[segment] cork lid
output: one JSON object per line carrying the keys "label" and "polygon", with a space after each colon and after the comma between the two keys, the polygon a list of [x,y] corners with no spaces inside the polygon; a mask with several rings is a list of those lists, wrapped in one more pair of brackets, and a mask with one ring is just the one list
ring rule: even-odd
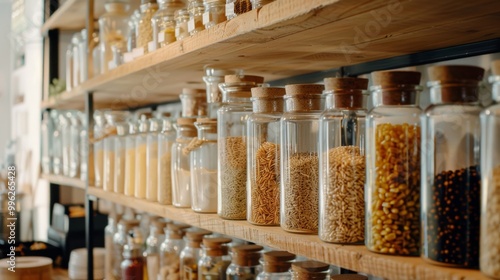
{"label": "cork lid", "polygon": [[373,84],[378,85],[384,87],[398,85],[419,85],[420,83],[421,73],[414,71],[377,71],[372,73]]}
{"label": "cork lid", "polygon": [[334,275],[329,278],[332,280],[368,280],[368,277],[363,275],[355,274],[342,274],[338,275]]}
{"label": "cork lid", "polygon": [[329,269],[329,265],[325,263],[314,261],[299,261],[301,262],[296,262],[292,263],[292,269],[295,271],[307,273],[323,272]]}
{"label": "cork lid", "polygon": [[320,84],[289,84],[291,85],[285,85],[286,95],[291,96],[304,96],[311,95],[322,94],[323,90],[324,90],[324,86]]}
{"label": "cork lid", "polygon": [[259,245],[240,245],[232,247],[232,251],[236,253],[250,253],[257,252],[263,250],[263,247]]}
{"label": "cork lid", "polygon": [[204,96],[206,92],[206,90],[204,89],[185,88],[184,88],[182,90],[182,94],[185,95],[193,96],[202,95]]}
{"label": "cork lid", "polygon": [[263,254],[263,259],[268,262],[287,262],[295,259],[296,255],[288,252],[286,251],[271,251]]}
{"label": "cork lid", "polygon": [[177,125],[189,125],[194,126],[194,122],[195,123],[197,119],[193,118],[178,118],[177,121]]}
{"label": "cork lid", "polygon": [[208,248],[219,248],[221,245],[230,243],[232,241],[230,238],[212,237],[204,237],[202,243],[203,241],[203,245]]}
{"label": "cork lid", "polygon": [[428,68],[429,79],[432,81],[439,81],[442,83],[460,83],[466,81],[482,81],[484,73],[484,69],[479,67],[474,66],[456,65],[445,65],[443,66],[434,66]]}
{"label": "cork lid", "polygon": [[260,76],[246,75],[225,75],[224,78],[224,82],[229,84],[232,83],[243,83],[252,82],[258,84],[262,84],[264,81],[264,77]]}
{"label": "cork lid", "polygon": [[236,246],[232,247],[233,257],[233,263],[234,263],[240,266],[254,266],[259,264],[259,260],[261,255],[260,253],[263,249],[263,247],[259,245],[238,245],[240,246]]}
{"label": "cork lid", "polygon": [[169,223],[166,221],[162,219],[155,219],[157,220],[153,220],[152,224],[155,228],[163,230]]}
{"label": "cork lid", "polygon": [[195,124],[217,124],[217,118],[197,118]]}
{"label": "cork lid", "polygon": [[496,76],[500,76],[500,60],[496,60],[491,63],[491,68],[492,74]]}
{"label": "cork lid", "polygon": [[193,242],[201,243],[203,239],[204,236],[207,235],[212,234],[212,232],[204,230],[194,230],[192,231],[186,231],[186,239],[190,241],[195,241]]}
{"label": "cork lid", "polygon": [[134,227],[136,227],[140,225],[140,221],[135,219],[123,219],[121,220],[120,220],[119,224],[124,225],[126,229],[130,229]]}
{"label": "cork lid", "polygon": [[184,230],[191,227],[190,225],[181,223],[168,223],[167,225],[167,229],[172,230]]}
{"label": "cork lid", "polygon": [[361,90],[366,90],[368,85],[368,79],[361,78],[345,77],[341,77],[339,78],[324,78],[325,90],[328,91],[356,89]]}
{"label": "cork lid", "polygon": [[284,96],[286,92],[285,88],[275,87],[253,87],[255,88],[251,88],[252,97],[257,98],[278,98]]}

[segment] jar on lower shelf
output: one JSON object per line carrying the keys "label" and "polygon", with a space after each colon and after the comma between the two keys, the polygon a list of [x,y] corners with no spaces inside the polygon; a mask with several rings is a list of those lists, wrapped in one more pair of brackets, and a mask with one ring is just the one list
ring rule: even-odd
{"label": "jar on lower shelf", "polygon": [[263,266],[263,270],[256,278],[256,280],[291,280],[292,276],[290,269],[294,259],[295,259],[295,255],[285,251],[271,251],[263,254],[263,257],[261,261],[261,265]]}
{"label": "jar on lower shelf", "polygon": [[94,181],[95,187],[102,188],[103,180],[103,172],[104,174],[103,168],[104,164],[103,159],[104,154],[103,145],[103,140],[105,136],[105,120],[104,115],[102,111],[95,111],[93,116],[95,124],[94,127],[93,151],[94,153],[94,170],[95,168],[94,177]]}
{"label": "jar on lower shelf", "polygon": [[227,270],[227,278],[234,280],[240,280],[255,279],[258,274],[262,272],[262,267],[259,261],[263,247],[258,245],[240,245],[232,247],[232,261]]}
{"label": "jar on lower shelf", "polygon": [[116,233],[113,237],[113,247],[115,251],[113,261],[113,275],[115,279],[120,279],[122,274],[120,265],[123,260],[123,249],[127,242],[127,238],[129,231],[135,228],[138,228],[140,223],[138,220],[132,220],[122,219],[118,224]]}
{"label": "jar on lower shelf", "polygon": [[203,240],[202,250],[203,248],[202,256],[198,263],[198,280],[222,280],[227,279],[226,273],[227,269],[231,262],[231,258],[228,253],[228,248],[227,244],[231,243],[231,239],[227,238],[211,237],[205,237]]}
{"label": "jar on lower shelf", "polygon": [[185,233],[185,229],[189,228],[189,225],[177,224],[172,223],[167,225],[165,232],[165,241],[161,244],[160,249],[160,270],[158,275],[158,279],[179,279],[181,271],[180,270],[180,254],[185,247],[185,243],[183,239]]}
{"label": "jar on lower shelf", "polygon": [[191,231],[186,231],[186,234],[184,238],[186,245],[180,254],[180,265],[181,279],[190,280],[198,280],[198,263],[202,255],[201,244],[204,236],[211,234],[211,231],[199,230],[193,230]]}
{"label": "jar on lower shelf", "polygon": [[172,174],[172,204],[177,207],[183,207],[181,208],[191,207],[191,195],[192,191],[191,174],[189,156],[184,150],[197,134],[197,132],[194,123],[196,119],[190,118],[177,118],[177,137],[176,141],[172,146],[172,164],[171,168]]}
{"label": "jar on lower shelf", "polygon": [[330,266],[324,263],[315,261],[301,261],[292,263],[291,267],[292,280],[326,280],[330,279]]}

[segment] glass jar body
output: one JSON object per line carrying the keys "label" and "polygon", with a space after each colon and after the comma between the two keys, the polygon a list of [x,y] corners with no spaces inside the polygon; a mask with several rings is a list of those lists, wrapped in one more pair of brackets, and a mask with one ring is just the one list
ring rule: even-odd
{"label": "glass jar body", "polygon": [[69,177],[75,178],[80,176],[80,166],[81,158],[83,154],[83,150],[81,150],[80,138],[80,134],[82,127],[80,120],[79,112],[74,112],[71,116],[70,136],[71,148],[69,156]]}
{"label": "glass jar body", "polygon": [[52,142],[52,138],[54,131],[54,125],[50,116],[48,112],[44,112],[43,116],[43,120],[41,126],[41,160],[42,172],[45,174],[51,174],[53,165],[52,160],[53,146]]}
{"label": "glass jar body", "polygon": [[70,43],[67,48],[65,55],[65,77],[66,91],[71,91],[73,87],[73,47],[71,43]]}
{"label": "glass jar body", "polygon": [[[204,0],[205,11],[203,15],[203,23],[206,29],[208,29],[214,26],[219,23],[223,22],[227,20],[225,12],[225,0]],[[222,81],[220,82],[223,82],[223,78]]]}
{"label": "glass jar body", "polygon": [[100,54],[101,52],[100,59],[101,66],[100,73],[106,73],[109,68],[109,63],[112,61],[113,57],[112,47],[118,48],[122,53],[126,52],[126,38],[129,33],[129,26],[128,22],[129,18],[128,11],[128,5],[124,3],[115,2],[106,4],[106,13],[99,18]]}
{"label": "glass jar body", "polygon": [[51,118],[54,125],[54,129],[51,137],[52,139],[52,147],[53,145],[52,152],[52,170],[53,174],[58,175],[62,175],[62,137],[61,128],[58,115],[60,115],[58,111],[53,110],[51,113]]}
{"label": "glass jar body", "polygon": [[138,133],[135,137],[135,180],[134,197],[142,199],[146,198],[147,174],[147,133]]}
{"label": "glass jar body", "polygon": [[189,12],[185,9],[181,9],[176,11],[175,16],[175,37],[177,41],[181,40],[189,36],[188,26],[189,18]]}
{"label": "glass jar body", "polygon": [[184,3],[179,1],[175,1],[171,3],[167,2],[164,4],[160,4],[160,8],[155,14],[152,19],[153,25],[153,37],[156,43],[157,47],[163,47],[171,43],[176,41],[175,32],[175,28],[176,24],[174,15],[176,10],[184,8]]}
{"label": "glass jar body", "polygon": [[113,274],[112,272],[115,258],[114,257],[115,250],[114,247],[113,238],[116,233],[116,229],[117,231],[115,220],[113,219],[108,218],[108,224],[105,228],[104,232],[105,238],[105,265],[104,263],[105,269],[105,278],[111,278]]}
{"label": "glass jar body", "polygon": [[158,179],[158,202],[164,205],[168,205],[172,204],[172,150],[172,146],[175,142],[175,133],[172,129],[168,131],[164,131],[159,134],[158,151],[158,160],[159,158],[158,171],[159,176]]}
{"label": "glass jar body", "polygon": [[121,280],[130,280],[143,279],[144,275],[144,261],[142,257],[137,257],[139,258],[131,258],[123,260],[120,266],[121,268]]}
{"label": "glass jar body", "polygon": [[81,59],[81,54],[79,48],[80,44],[82,43],[83,39],[80,33],[79,32],[74,34],[71,41],[72,51],[72,76],[72,88],[76,87],[81,83],[81,79],[80,66],[82,62]]}
{"label": "glass jar body", "polygon": [[136,155],[136,134],[130,134],[126,136],[125,144],[126,144],[125,167],[125,172],[124,191],[125,195],[130,196],[135,196],[135,183],[136,171],[135,167],[136,161],[135,159]]}
{"label": "glass jar body", "polygon": [[158,200],[158,174],[159,176],[158,169],[158,132],[150,132],[147,136],[147,181],[146,198],[148,201],[152,201],[157,202]]}
{"label": "glass jar body", "polygon": [[203,24],[203,15],[205,11],[205,8],[203,4],[203,0],[189,0],[188,3],[188,7],[187,7],[189,14],[188,31],[191,36],[205,29],[204,25]]}
{"label": "glass jar body", "polygon": [[60,120],[59,124],[61,129],[62,152],[62,175],[69,176],[70,155],[72,147],[71,136],[71,126],[69,116],[68,112],[59,115]]}
{"label": "glass jar body", "polygon": [[289,271],[283,272],[266,272],[264,271],[260,273],[259,274],[256,278],[256,280],[291,280],[292,278],[292,276],[290,272]]}
{"label": "glass jar body", "polygon": [[104,164],[103,160],[104,156],[103,143],[103,139],[105,135],[104,126],[104,118],[101,112],[97,112],[94,115],[94,119],[95,123],[94,128],[94,137],[95,141],[93,145],[94,145],[94,182],[96,187],[102,188],[103,180],[103,168]]}
{"label": "glass jar body", "polygon": [[245,280],[256,279],[257,275],[262,272],[262,267],[260,264],[253,266],[240,266],[233,263],[231,263],[227,269],[227,279],[236,280]]}
{"label": "glass jar body", "polygon": [[126,171],[125,167],[126,161],[126,141],[127,135],[119,135],[115,137],[114,150],[115,148],[114,157],[115,155],[114,164],[114,192],[122,194],[125,192],[125,185]]}
{"label": "glass jar body", "polygon": [[190,280],[198,280],[198,263],[201,257],[202,252],[201,248],[193,247],[187,245],[182,251],[180,255],[180,263],[181,279]]}
{"label": "glass jar body", "polygon": [[198,263],[198,280],[211,280],[215,279],[220,280],[227,280],[227,274],[226,274],[228,266],[231,264],[231,258],[229,255],[211,256],[204,253],[203,255]]}
{"label": "glass jar body", "polygon": [[185,244],[182,239],[172,239],[167,237],[160,247],[160,264],[159,279],[171,279],[168,277],[174,277],[178,278],[181,272],[180,269],[180,254],[184,248]]}
{"label": "glass jar body", "polygon": [[155,3],[148,3],[140,5],[140,14],[137,27],[136,34],[136,40],[137,48],[144,48],[144,53],[148,53],[148,43],[153,41],[153,36],[152,19],[155,14],[158,10],[158,5]]}
{"label": "glass jar body", "polygon": [[116,135],[110,135],[103,139],[103,189],[106,191],[114,191],[114,182],[115,174],[114,176],[115,166],[115,147]]}
{"label": "glass jar body", "polygon": [[190,165],[189,154],[184,153],[183,150],[189,143],[193,138],[191,137],[183,136],[181,137],[177,137],[176,142],[172,146],[172,163],[171,167],[172,173],[172,204],[177,207],[183,207],[181,208],[191,207],[191,190],[192,186],[191,181],[191,174]]}
{"label": "glass jar body", "polygon": [[113,267],[113,271],[112,271],[114,279],[121,279],[122,273],[121,264],[124,259],[123,256],[123,252],[124,246],[127,242],[127,229],[123,226],[119,224],[116,232],[113,237],[113,248],[114,252]]}
{"label": "glass jar body", "polygon": [[82,125],[80,133],[80,179],[84,181],[87,179],[90,185],[94,185],[94,169],[93,164],[94,158],[94,154],[89,153],[89,142],[88,135],[87,131],[88,127],[85,120],[86,116],[82,113]]}

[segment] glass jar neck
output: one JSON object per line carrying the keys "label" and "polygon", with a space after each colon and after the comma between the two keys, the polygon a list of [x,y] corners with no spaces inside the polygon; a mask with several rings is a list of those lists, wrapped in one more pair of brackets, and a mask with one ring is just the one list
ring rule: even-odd
{"label": "glass jar neck", "polygon": [[191,138],[196,137],[197,135],[197,131],[195,127],[193,126],[178,125],[177,128],[177,137],[180,138],[184,137]]}
{"label": "glass jar neck", "polygon": [[325,104],[326,109],[366,109],[367,95],[365,91],[359,90],[337,90],[335,91],[329,91],[325,92],[326,96],[326,106]]}
{"label": "glass jar neck", "polygon": [[285,112],[310,112],[319,111],[323,110],[324,106],[324,96],[321,94],[314,94],[316,95],[302,96],[285,96]]}
{"label": "glass jar neck", "polygon": [[417,106],[418,102],[418,95],[421,90],[421,86],[411,85],[395,85],[390,87],[374,86],[371,88],[372,92],[372,99],[374,107],[381,106]]}
{"label": "glass jar neck", "polygon": [[489,82],[492,83],[493,100],[497,102],[500,102],[500,76],[493,76],[489,78]]}
{"label": "glass jar neck", "polygon": [[217,125],[216,123],[214,124],[205,124],[197,125],[198,133],[198,138],[202,140],[217,140]]}
{"label": "glass jar neck", "polygon": [[444,84],[438,81],[433,81],[428,83],[430,88],[431,104],[457,103],[477,103],[479,100],[479,91],[478,82],[469,82],[448,84]]}

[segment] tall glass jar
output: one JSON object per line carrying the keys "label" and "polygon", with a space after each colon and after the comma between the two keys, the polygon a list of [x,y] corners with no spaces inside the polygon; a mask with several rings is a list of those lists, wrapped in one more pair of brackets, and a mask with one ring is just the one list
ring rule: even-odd
{"label": "tall glass jar", "polygon": [[113,266],[113,275],[114,279],[121,279],[122,274],[121,273],[121,269],[120,265],[123,260],[123,249],[127,241],[128,232],[134,228],[139,226],[139,220],[132,220],[122,219],[118,224],[116,233],[113,238],[113,247],[115,251],[114,255]]}
{"label": "tall glass jar", "polygon": [[54,129],[54,124],[51,117],[49,111],[44,111],[42,115],[41,132],[41,162],[42,172],[45,174],[52,174],[52,153],[53,145],[52,140]]}
{"label": "tall glass jar", "polygon": [[246,213],[247,203],[246,196],[247,174],[247,154],[246,149],[247,135],[247,122],[248,116],[252,113],[251,92],[251,88],[263,83],[263,77],[257,76],[253,76],[225,75],[225,83],[220,84],[220,88],[223,93],[223,105],[218,111],[218,172],[218,215],[225,219],[246,219]]}
{"label": "tall glass jar", "polygon": [[128,19],[128,23],[129,29],[127,37],[127,52],[132,52],[137,46],[137,39],[136,35],[138,23],[140,16],[140,10],[136,9]]}
{"label": "tall glass jar", "polygon": [[[88,49],[87,42],[87,30],[83,28],[80,32],[81,39],[77,47],[78,51],[79,63],[79,82],[82,83],[87,80],[88,76],[88,64],[87,47]],[[90,40],[92,41],[92,36],[90,36]]]}
{"label": "tall glass jar", "polygon": [[261,263],[263,267],[263,271],[256,277],[256,280],[291,280],[292,276],[290,272],[291,265],[294,259],[295,259],[295,255],[285,251],[272,251],[263,253],[263,257]]}
{"label": "tall glass jar", "polygon": [[324,108],[324,97],[322,93],[324,86],[315,84],[286,85],[285,106],[285,112],[281,120],[280,155],[281,161],[281,188],[280,196],[281,202],[280,225],[285,231],[300,233],[317,233],[318,228],[319,182],[318,142],[319,138],[319,119]]}
{"label": "tall glass jar", "polygon": [[324,263],[315,261],[300,261],[298,262],[293,262],[291,267],[292,280],[326,280],[330,279],[330,266]]}
{"label": "tall glass jar", "polygon": [[165,238],[163,229],[168,225],[165,221],[161,220],[154,220],[150,227],[150,233],[146,240],[146,249],[144,253],[145,258],[147,266],[148,279],[156,279],[159,272],[160,260],[160,246],[164,241]]}
{"label": "tall glass jar", "polygon": [[366,91],[368,83],[368,79],[352,78],[325,78],[326,109],[320,118],[319,159],[320,182],[319,235],[320,239],[327,242],[340,243],[358,243],[364,241],[365,223],[364,193],[365,175],[365,120],[367,113],[366,106],[367,96]]}
{"label": "tall glass jar", "polygon": [[177,41],[179,41],[189,36],[188,26],[189,18],[189,14],[188,10],[183,8],[184,9],[180,9],[176,10],[174,15],[175,21],[175,37]]}
{"label": "tall glass jar", "polygon": [[251,0],[252,5],[252,9],[256,9],[261,8],[261,7],[274,1],[275,0]]}
{"label": "tall glass jar", "polygon": [[188,10],[190,18],[188,24],[188,29],[189,33],[191,36],[205,29],[204,25],[203,24],[203,15],[205,11],[205,8],[203,4],[203,0],[188,0],[187,10]]}
{"label": "tall glass jar", "polygon": [[184,238],[186,245],[180,254],[180,269],[181,275],[180,279],[189,280],[198,280],[198,263],[202,255],[201,244],[204,236],[211,234],[211,231],[199,230],[193,230],[191,231],[187,231]]}
{"label": "tall glass jar", "polygon": [[70,153],[72,145],[71,140],[71,129],[70,131],[71,125],[70,120],[72,113],[71,111],[62,111],[59,115],[59,125],[61,130],[62,154],[62,176],[69,176]]}
{"label": "tall glass jar", "polygon": [[125,52],[127,43],[126,39],[129,32],[129,26],[128,22],[129,18],[129,5],[122,1],[117,0],[115,1],[106,3],[105,8],[106,12],[99,18],[99,22],[101,55],[100,64],[101,62],[101,73],[107,73],[109,65],[113,58],[112,48],[113,46]]}
{"label": "tall glass jar", "polygon": [[217,119],[199,118],[195,124],[198,131],[198,136],[196,141],[191,142],[189,149],[191,149],[190,156],[190,162],[192,193],[191,197],[192,199],[191,207],[195,212],[208,213],[217,213],[217,161],[212,160],[217,158]]}
{"label": "tall glass jar", "polygon": [[191,207],[191,182],[189,154],[184,150],[193,139],[197,133],[194,123],[197,119],[189,118],[177,118],[177,136],[176,141],[172,146],[172,163],[171,167],[172,175],[172,204],[177,207]]}
{"label": "tall glass jar", "polygon": [[365,224],[366,228],[365,244],[369,250],[379,253],[403,255],[418,255],[420,243],[420,125],[419,118],[421,111],[418,105],[418,93],[422,90],[419,85],[420,77],[420,72],[402,71],[383,71],[371,73],[375,84],[371,87],[374,107],[367,116],[366,131],[366,151]]}
{"label": "tall glass jar", "polygon": [[228,252],[228,245],[232,240],[228,238],[212,237],[204,237],[203,240],[202,251],[203,249],[202,256],[198,263],[198,280],[223,280],[227,279],[226,273],[227,269],[231,262],[231,258]]}
{"label": "tall glass jar", "polygon": [[225,12],[225,6],[226,0],[204,0],[203,2],[205,7],[205,11],[203,15],[203,23],[206,29],[208,29],[214,26],[219,23],[223,22],[227,20]]}
{"label": "tall glass jar", "polygon": [[74,64],[73,58],[74,60],[73,51],[73,47],[72,42],[69,42],[69,43],[66,50],[65,57],[65,77],[66,91],[69,92],[72,90],[73,86],[73,62]]}
{"label": "tall glass jar", "polygon": [[224,76],[234,74],[234,71],[225,70],[221,69],[214,68],[209,66],[204,69],[206,74],[203,78],[206,84],[206,91],[207,113],[208,118],[217,118],[217,110],[221,107],[222,103],[222,94],[219,88],[219,83],[224,83]]}
{"label": "tall glass jar", "polygon": [[262,266],[259,262],[263,248],[262,246],[256,245],[240,245],[232,247],[232,261],[227,270],[227,275],[228,279],[241,280],[251,279],[255,279],[258,274],[262,272]]}
{"label": "tall glass jar", "polygon": [[170,113],[165,112],[160,115],[161,125],[161,130],[158,136],[158,157],[159,161],[158,166],[158,202],[164,205],[168,205],[172,204],[172,173],[171,168],[172,158],[171,154],[172,150],[172,145],[174,144],[176,136],[175,130],[173,129],[170,118]]}
{"label": "tall glass jar", "polygon": [[185,232],[184,230],[190,226],[179,224],[172,223],[167,225],[165,232],[165,241],[161,244],[160,249],[160,264],[159,279],[180,279],[180,254],[185,247],[185,243],[183,239]]}
{"label": "tall glass jar", "polygon": [[145,113],[140,115],[138,125],[138,132],[135,136],[135,188],[134,197],[142,199],[146,198],[147,174],[147,137],[149,130],[149,120],[151,117],[151,113]]}
{"label": "tall glass jar", "polygon": [[68,173],[69,177],[73,177],[74,178],[80,176],[80,158],[83,151],[80,150],[81,147],[80,142],[80,134],[82,127],[80,114],[82,113],[78,111],[72,111],[69,116],[70,126],[70,139],[71,147],[69,155],[69,168]]}
{"label": "tall glass jar", "polygon": [[58,175],[62,175],[62,133],[59,118],[60,111],[54,110],[50,111],[50,116],[54,125],[54,129],[52,135],[52,147],[53,145],[52,152],[52,168],[53,174]]}
{"label": "tall glass jar", "polygon": [[151,118],[149,125],[149,133],[147,136],[147,152],[146,150],[147,157],[146,161],[147,167],[146,198],[149,201],[158,202],[158,177],[159,176],[158,169],[158,137],[161,126],[160,125],[160,120],[155,118]]}
{"label": "tall glass jar", "polygon": [[498,140],[500,137],[500,60],[492,62],[492,76],[488,79],[492,84],[493,98],[496,103],[485,109],[481,114],[481,181],[482,185],[481,192],[481,196],[482,202],[481,207],[480,266],[481,272],[493,278],[500,279],[500,263],[496,260],[500,254],[500,232],[498,231],[500,214],[500,144]]}
{"label": "tall glass jar", "polygon": [[176,11],[180,9],[185,8],[185,3],[181,0],[158,0],[159,6],[159,10],[155,14],[152,19],[153,29],[153,39],[157,47],[163,47],[168,44],[176,41],[175,30],[176,23],[174,15]]}
{"label": "tall glass jar", "polygon": [[183,88],[180,97],[182,105],[182,117],[191,117],[206,116],[207,112],[206,94],[204,89],[199,89]]}
{"label": "tall glass jar", "polygon": [[127,175],[126,170],[126,155],[127,153],[126,142],[128,135],[129,129],[129,125],[128,120],[131,116],[127,116],[127,120],[122,121],[116,123],[116,128],[117,134],[114,138],[114,170],[113,174],[114,176],[113,180],[114,184],[114,192],[122,194],[125,192],[125,180]]}
{"label": "tall glass jar", "polygon": [[152,19],[158,9],[158,5],[156,0],[141,0],[140,11],[140,15],[136,32],[137,44],[137,48],[144,48],[144,53],[148,53],[148,43],[153,41],[153,36]]}
{"label": "tall glass jar", "polygon": [[106,134],[105,129],[105,120],[104,115],[102,111],[95,111],[93,116],[94,120],[94,137],[93,141],[94,149],[94,170],[95,168],[94,177],[94,183],[96,187],[102,187],[103,181],[103,157],[104,153],[103,146],[103,140]]}
{"label": "tall glass jar", "polygon": [[72,85],[73,88],[78,86],[81,82],[80,66],[82,62],[80,54],[79,47],[83,39],[80,32],[78,32],[73,34],[73,36],[71,40],[72,52]]}
{"label": "tall glass jar", "polygon": [[450,266],[477,268],[479,264],[480,192],[480,113],[482,109],[479,103],[479,82],[483,79],[484,69],[472,66],[436,66],[428,69],[430,81],[431,103],[422,116],[422,168],[422,256],[427,260]]}
{"label": "tall glass jar", "polygon": [[250,0],[227,0],[226,3],[226,14],[227,20],[233,19],[234,18],[239,15],[247,12],[251,10],[252,9],[252,5]]}
{"label": "tall glass jar", "polygon": [[253,114],[249,115],[248,122],[247,164],[248,180],[247,195],[248,199],[247,208],[247,221],[253,224],[260,225],[279,225],[280,199],[279,193],[280,167],[279,156],[280,122],[283,112],[283,97],[285,94],[285,88],[263,87],[252,88]]}
{"label": "tall glass jar", "polygon": [[103,159],[103,190],[113,192],[115,189],[115,181],[114,183],[115,175],[115,143],[117,140],[117,130],[118,126],[125,126],[127,122],[129,115],[129,111],[106,111],[104,113],[107,124],[105,129],[106,131],[106,136],[103,140],[103,152],[104,150]]}
{"label": "tall glass jar", "polygon": [[135,196],[136,160],[136,139],[138,127],[137,126],[137,120],[131,119],[128,123],[128,134],[125,141],[126,150],[125,161],[125,170],[124,191],[125,195],[130,196]]}
{"label": "tall glass jar", "polygon": [[89,142],[87,128],[88,130],[88,122],[87,115],[81,111],[79,115],[81,124],[80,136],[80,179],[83,181],[88,180],[90,185],[94,185],[94,170],[93,166],[94,158],[94,154],[89,152]]}

